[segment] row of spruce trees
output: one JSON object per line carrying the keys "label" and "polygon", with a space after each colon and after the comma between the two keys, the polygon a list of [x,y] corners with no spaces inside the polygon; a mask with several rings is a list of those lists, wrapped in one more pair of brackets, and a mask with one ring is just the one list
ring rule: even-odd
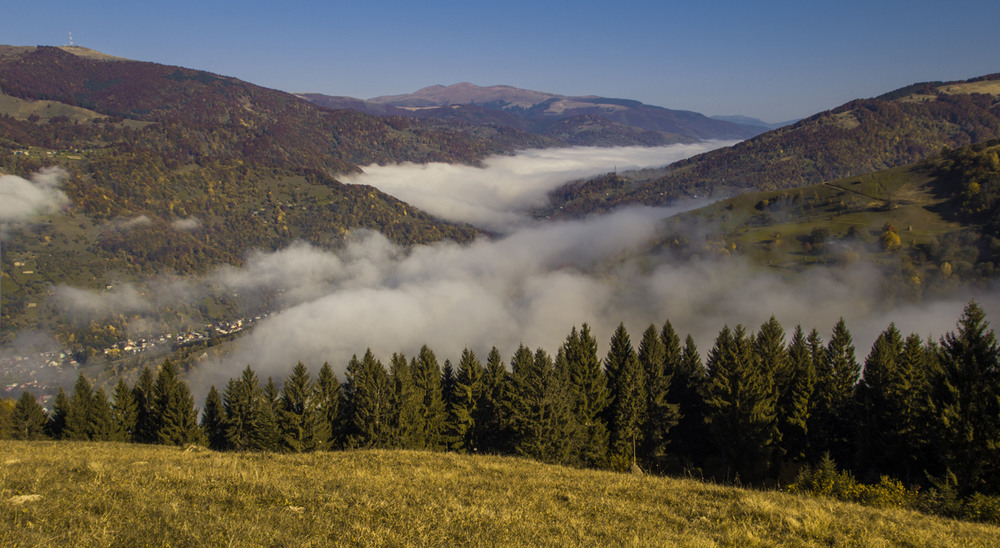
{"label": "row of spruce trees", "polygon": [[249,366],[220,392],[212,385],[199,415],[189,389],[168,360],[154,373],[145,368],[133,388],[120,380],[109,398],[80,375],[71,397],[60,390],[50,418],[28,393],[12,409],[12,437],[105,440],[171,444],[203,443],[216,450],[298,452],[348,448],[397,448],[525,455],[546,462],[620,470],[635,466],[658,473],[696,472],[715,479],[759,484],[790,480],[795,470],[831,457],[866,481],[887,475],[914,486],[950,477],[962,494],[1000,492],[1000,350],[983,310],[974,302],[966,307],[955,331],[938,342],[901,334],[893,324],[880,334],[862,365],[856,360],[852,337],[842,319],[825,342],[815,329],[808,333],[798,326],[789,337],[773,316],[753,334],[742,326],[722,328],[704,362],[690,335],[682,342],[669,320],[660,328],[650,325],[635,348],[624,325],[619,325],[602,360],[589,326],[574,327],[554,356],[542,349],[517,348],[508,366],[494,347],[483,362],[467,348],[454,366],[448,359],[442,364],[426,345],[411,359],[393,353],[388,369],[368,351],[349,360],[342,385],[329,364],[323,364],[315,381],[300,362],[279,388],[272,378],[263,383]]}

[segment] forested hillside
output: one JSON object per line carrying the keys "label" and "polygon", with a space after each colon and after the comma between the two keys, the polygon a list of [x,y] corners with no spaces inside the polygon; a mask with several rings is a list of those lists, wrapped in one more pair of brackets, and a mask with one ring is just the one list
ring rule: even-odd
{"label": "forested hillside", "polygon": [[552,194],[552,204],[544,214],[573,216],[602,211],[625,204],[664,204],[683,197],[700,196],[725,197],[739,192],[794,188],[916,162],[940,152],[943,147],[955,148],[1000,137],[1000,75],[991,75],[969,81],[915,85],[872,99],[860,99],[731,146],[675,163],[668,167],[665,174],[649,178],[641,173],[614,175],[614,185],[608,185],[608,176],[570,185]]}
{"label": "forested hillside", "polygon": [[450,239],[467,242],[478,233],[475,228],[442,222],[373,188],[340,184],[334,177],[370,163],[445,161],[475,163],[487,155],[522,147],[549,145],[550,141],[511,129],[448,122],[379,117],[351,111],[323,110],[290,94],[195,70],[115,58],[77,47],[4,47],[0,47],[0,174],[42,179],[69,199],[47,214],[4,226],[2,323],[5,337],[26,326],[52,328],[65,337],[67,327],[46,303],[53,284],[95,288],[142,276],[203,272],[222,264],[240,265],[251,250],[275,250],[300,239],[325,248],[338,247],[353,229],[379,230],[396,243],[407,245]]}

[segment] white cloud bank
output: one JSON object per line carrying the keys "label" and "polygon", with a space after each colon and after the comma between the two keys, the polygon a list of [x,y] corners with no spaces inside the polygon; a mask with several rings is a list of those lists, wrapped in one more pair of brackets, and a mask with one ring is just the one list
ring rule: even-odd
{"label": "white cloud bank", "polygon": [[66,177],[66,172],[57,167],[43,168],[29,180],[15,175],[0,175],[0,223],[15,223],[27,221],[36,216],[55,212],[69,203],[69,199],[59,188]]}
{"label": "white cloud bank", "polygon": [[[586,156],[617,153],[606,149],[541,150],[488,161],[483,169],[439,165],[386,167],[355,180],[401,195],[373,179],[394,180],[412,190],[429,189],[423,199],[400,197],[441,215],[453,198],[467,210],[496,219],[508,235],[461,245],[449,242],[403,250],[375,232],[356,231],[341,251],[333,253],[300,243],[273,253],[253,253],[242,268],[223,267],[198,280],[163,279],[142,292],[120,283],[109,293],[62,289],[56,295],[68,312],[99,314],[122,308],[137,312],[156,309],[175,301],[193,302],[211,291],[249,296],[261,289],[281,289],[282,309],[236,341],[230,355],[203,363],[191,373],[194,389],[203,394],[210,382],[220,387],[249,363],[263,376],[284,377],[300,359],[315,371],[326,360],[341,373],[351,356],[370,347],[384,362],[395,351],[412,356],[427,343],[442,359],[457,359],[465,346],[483,355],[495,344],[507,360],[520,343],[554,352],[574,325],[591,324],[603,354],[616,324],[624,322],[636,345],[645,326],[670,319],[681,336],[692,334],[703,353],[709,349],[722,326],[740,323],[755,331],[773,313],[790,334],[796,324],[819,329],[825,338],[839,318],[844,316],[855,337],[858,359],[862,361],[875,337],[893,320],[903,332],[937,337],[953,329],[967,299],[975,295],[996,324],[1000,303],[997,292],[957,295],[952,299],[886,310],[879,306],[880,273],[864,264],[812,270],[808,274],[789,276],[751,265],[738,257],[680,263],[665,257],[628,258],[650,241],[663,217],[700,204],[690,203],[673,208],[634,208],[578,221],[527,223],[517,209],[530,205],[574,169],[595,169],[604,160],[626,166],[622,156],[601,158],[588,166]],[[634,165],[661,164],[663,156],[635,161]]]}
{"label": "white cloud bank", "polygon": [[364,173],[345,178],[344,182],[370,185],[441,218],[453,221],[469,223],[489,230],[505,233],[524,223],[523,210],[545,204],[548,192],[569,181],[618,170],[663,166],[694,155],[728,145],[733,142],[707,141],[693,144],[658,147],[623,147],[615,148],[583,147],[529,150],[510,156],[496,156],[487,159],[482,167],[438,163],[424,164],[372,165],[364,168]]}

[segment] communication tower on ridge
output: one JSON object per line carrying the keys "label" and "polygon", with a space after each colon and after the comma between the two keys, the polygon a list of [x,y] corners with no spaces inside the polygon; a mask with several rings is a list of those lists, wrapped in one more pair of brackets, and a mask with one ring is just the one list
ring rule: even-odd
{"label": "communication tower on ridge", "polygon": [[72,47],[74,46],[71,28],[69,31],[69,46]]}

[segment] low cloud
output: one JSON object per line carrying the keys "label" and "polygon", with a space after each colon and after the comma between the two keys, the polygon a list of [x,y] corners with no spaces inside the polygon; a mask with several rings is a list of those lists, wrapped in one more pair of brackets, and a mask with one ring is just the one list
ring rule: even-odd
{"label": "low cloud", "polygon": [[[963,306],[974,296],[989,310],[998,310],[998,293],[965,293],[949,299],[888,309],[881,305],[882,274],[873,266],[857,263],[844,267],[819,268],[789,278],[733,257],[677,262],[666,256],[626,259],[655,233],[660,218],[673,211],[642,207],[584,221],[555,223],[522,230],[500,240],[481,240],[467,246],[448,243],[419,247],[405,253],[374,232],[356,236],[342,253],[334,255],[303,247],[257,258],[262,264],[249,264],[247,272],[267,270],[272,280],[295,280],[300,298],[244,336],[227,358],[202,365],[195,374],[196,383],[220,385],[249,363],[264,376],[282,377],[300,359],[314,368],[328,360],[341,373],[350,357],[370,347],[385,362],[394,351],[412,356],[426,343],[443,359],[456,360],[465,346],[483,355],[495,344],[507,359],[521,343],[555,352],[573,326],[589,323],[598,338],[602,355],[618,322],[624,322],[637,346],[642,330],[652,322],[659,327],[669,318],[682,337],[691,333],[704,354],[724,325],[743,324],[753,332],[773,313],[789,333],[800,323],[807,331],[815,326],[826,339],[837,320],[843,316],[854,334],[858,360],[862,362],[876,336],[893,320],[905,334],[913,332],[936,339],[954,328]],[[282,279],[280,259],[294,257]]]}
{"label": "low cloud", "polygon": [[373,165],[364,168],[364,173],[346,178],[344,182],[368,184],[439,217],[452,221],[469,223],[493,231],[506,233],[525,223],[525,210],[546,204],[547,193],[569,181],[618,170],[663,166],[678,160],[730,144],[722,141],[707,141],[695,144],[658,147],[628,147],[612,148],[584,147],[530,150],[511,156],[498,156],[487,159],[482,167],[436,163],[420,165],[404,164],[383,166]]}
{"label": "low cloud", "polygon": [[60,188],[66,177],[66,172],[59,167],[49,167],[41,170],[28,180],[15,175],[0,175],[0,223],[13,223],[26,222],[39,215],[54,213],[70,202],[66,195]]}
{"label": "low cloud", "polygon": [[190,217],[186,218],[183,218],[172,221],[171,225],[175,230],[182,231],[188,231],[188,232],[196,230],[201,227],[201,220],[195,217]]}
{"label": "low cloud", "polygon": [[[1000,309],[1000,293],[995,290],[957,293],[948,299],[888,308],[881,294],[884,277],[878,269],[861,261],[844,266],[817,267],[800,274],[778,273],[737,256],[681,261],[670,256],[641,254],[657,236],[664,218],[705,202],[689,202],[673,208],[631,208],[585,220],[527,223],[520,209],[531,205],[571,169],[559,166],[583,164],[582,156],[609,152],[605,150],[535,151],[508,158],[490,159],[484,169],[452,166],[400,166],[379,169],[354,181],[386,188],[370,179],[399,180],[413,190],[428,186],[427,202],[399,196],[431,211],[452,191],[464,208],[475,209],[504,227],[504,237],[478,240],[467,245],[445,242],[406,249],[397,247],[376,231],[354,231],[342,250],[331,252],[300,243],[275,252],[252,253],[241,268],[223,267],[198,278],[160,278],[138,287],[120,283],[106,292],[59,288],[55,297],[68,313],[99,316],[125,310],[142,315],[175,303],[194,303],[208,295],[225,295],[249,306],[261,294],[277,295],[274,313],[234,342],[225,356],[205,360],[192,370],[192,387],[202,396],[210,383],[221,386],[249,363],[262,376],[284,377],[300,359],[314,371],[327,360],[341,375],[350,357],[370,348],[385,362],[394,351],[412,356],[427,343],[442,359],[456,360],[465,346],[482,355],[496,345],[507,360],[520,344],[555,351],[573,326],[590,323],[603,355],[616,324],[624,321],[636,346],[646,326],[670,320],[682,337],[690,333],[705,354],[723,326],[741,324],[754,331],[773,313],[790,334],[796,324],[818,329],[825,339],[841,316],[854,334],[858,360],[863,360],[876,336],[893,320],[903,332],[936,338],[953,329],[968,299],[975,297],[989,314]],[[448,181],[436,183],[435,170],[440,170]],[[143,329],[156,329],[158,324],[148,319]],[[546,168],[558,175],[532,174]],[[480,178],[474,182],[452,172]]]}

